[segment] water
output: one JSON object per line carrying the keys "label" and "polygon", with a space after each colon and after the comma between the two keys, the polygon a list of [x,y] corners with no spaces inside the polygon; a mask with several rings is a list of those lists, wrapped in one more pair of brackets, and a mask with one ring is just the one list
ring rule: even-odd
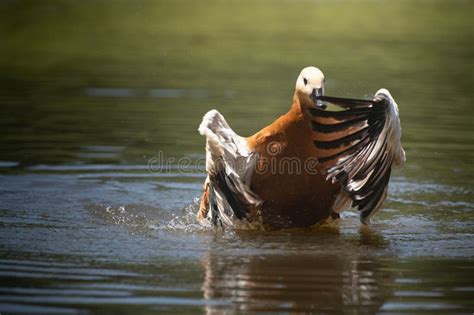
{"label": "water", "polygon": [[[189,313],[301,312],[365,314],[370,313],[448,313],[470,314],[474,311],[473,118],[471,111],[473,96],[473,5],[470,1],[371,2],[288,1],[220,2],[138,2],[121,0],[113,2],[29,1],[7,1],[0,3],[0,74],[0,313],[82,314]],[[393,174],[387,202],[370,227],[361,226],[356,212],[346,212],[342,219],[309,229],[277,231],[215,231],[194,219],[203,178],[204,141],[195,131],[203,114],[212,107],[220,110],[239,134],[250,135],[289,109],[295,78],[305,65],[318,65],[326,74],[328,95],[363,97],[384,86],[392,92],[400,107],[407,166]]]}

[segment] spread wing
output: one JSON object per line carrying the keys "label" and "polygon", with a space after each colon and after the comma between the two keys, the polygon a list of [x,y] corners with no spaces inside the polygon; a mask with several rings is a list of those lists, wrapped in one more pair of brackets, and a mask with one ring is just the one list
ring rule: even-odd
{"label": "spread wing", "polygon": [[318,160],[324,167],[326,178],[334,182],[340,182],[342,186],[341,192],[337,199],[347,199],[352,206],[357,208],[360,212],[361,221],[365,223],[381,206],[386,197],[388,184],[393,165],[401,165],[405,160],[405,153],[400,143],[401,129],[398,113],[398,106],[387,90],[381,88],[372,100],[361,100],[322,96],[316,97],[319,101],[331,103],[338,106],[340,110],[328,110],[321,107],[311,108],[310,111],[313,116],[312,126],[315,133],[314,144],[322,153]]}
{"label": "spread wing", "polygon": [[250,179],[256,164],[257,154],[249,150],[245,138],[238,136],[229,126],[222,115],[215,110],[211,110],[205,115],[199,128],[199,132],[206,137],[206,170],[208,174],[205,185],[207,194],[206,203],[203,207],[206,209],[205,217],[214,225],[233,225],[234,218],[239,219],[249,218],[250,213],[249,209],[251,205],[257,205],[261,203],[260,199],[250,190]]}

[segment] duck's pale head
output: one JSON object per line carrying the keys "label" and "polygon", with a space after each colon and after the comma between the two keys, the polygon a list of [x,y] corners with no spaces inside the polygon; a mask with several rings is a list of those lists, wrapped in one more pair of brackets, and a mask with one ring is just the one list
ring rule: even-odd
{"label": "duck's pale head", "polygon": [[299,100],[302,105],[311,107],[316,105],[315,97],[318,96],[324,95],[324,89],[325,80],[324,75],[321,70],[315,67],[310,66],[303,69],[300,74],[296,82],[295,93]]}

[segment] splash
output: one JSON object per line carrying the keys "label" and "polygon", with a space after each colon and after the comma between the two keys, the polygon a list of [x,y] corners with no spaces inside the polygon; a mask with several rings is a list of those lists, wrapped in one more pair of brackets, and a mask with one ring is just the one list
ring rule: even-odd
{"label": "splash", "polygon": [[150,228],[158,230],[179,231],[189,232],[208,231],[212,229],[212,226],[206,221],[198,221],[196,214],[199,208],[199,198],[196,197],[191,204],[186,206],[178,213],[174,213],[171,219],[166,223],[162,222],[156,225],[152,224]]}
{"label": "splash", "polygon": [[201,222],[197,219],[196,215],[199,205],[199,199],[195,198],[192,203],[177,211],[169,210],[158,207],[142,204],[116,205],[86,203],[85,208],[90,211],[93,217],[107,224],[118,225],[127,229],[133,234],[137,233],[150,236],[156,231],[186,232],[190,233],[206,231],[212,231],[211,225],[206,222]]}

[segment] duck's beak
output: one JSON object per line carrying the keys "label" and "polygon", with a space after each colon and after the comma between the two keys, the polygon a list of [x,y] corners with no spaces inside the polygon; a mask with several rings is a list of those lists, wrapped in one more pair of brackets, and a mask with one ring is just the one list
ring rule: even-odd
{"label": "duck's beak", "polygon": [[311,93],[310,98],[315,102],[315,106],[319,108],[325,109],[327,106],[323,104],[323,102],[319,100],[318,99],[319,96],[323,96],[323,88],[314,88]]}

